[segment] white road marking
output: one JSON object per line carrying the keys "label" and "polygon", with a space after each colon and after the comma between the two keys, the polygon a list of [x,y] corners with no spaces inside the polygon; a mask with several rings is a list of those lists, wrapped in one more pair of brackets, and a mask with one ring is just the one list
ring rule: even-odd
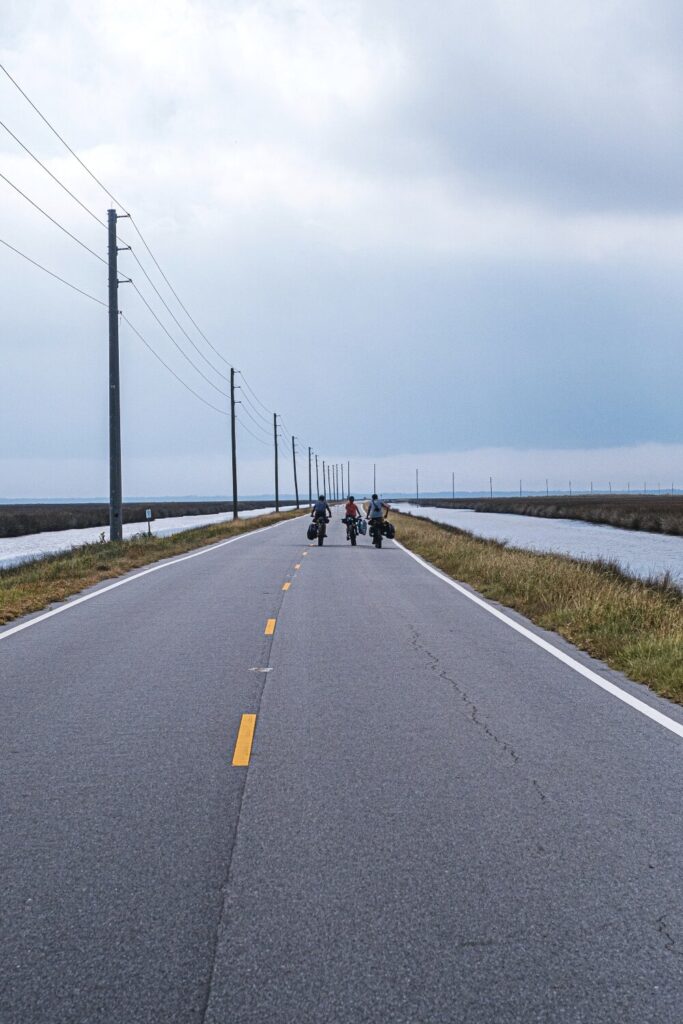
{"label": "white road marking", "polygon": [[154,572],[169,568],[181,562],[213,552],[222,547],[235,542],[258,534],[285,524],[288,520],[283,521],[251,531],[247,531],[237,536],[201,549],[152,566],[135,574],[118,580],[93,592],[72,600],[67,599],[66,602],[51,610],[36,616],[20,624],[0,632],[0,641],[63,612],[111,591],[121,586]]}
{"label": "white road marking", "polygon": [[467,598],[585,678],[669,731],[683,738],[683,725],[655,709],[599,675],[541,637],[531,631],[455,581],[395,540],[394,544],[428,571]]}

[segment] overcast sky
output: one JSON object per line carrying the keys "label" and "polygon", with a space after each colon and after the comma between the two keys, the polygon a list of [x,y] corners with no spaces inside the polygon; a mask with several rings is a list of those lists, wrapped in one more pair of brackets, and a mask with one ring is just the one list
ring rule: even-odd
{"label": "overcast sky", "polygon": [[[356,490],[367,490],[370,465],[378,461],[382,489],[409,489],[421,464],[425,489],[448,489],[483,489],[493,473],[498,487],[554,485],[658,478],[683,486],[682,368],[683,144],[683,7],[672,0],[486,0],[239,2],[232,0],[3,1],[0,60],[91,169],[132,212],[164,270],[205,335],[245,376],[261,401],[321,457],[354,461]],[[0,496],[90,496],[107,494],[107,311],[63,287],[0,246],[3,288],[0,393]],[[229,493],[229,423],[183,389],[123,324],[121,334],[124,492],[129,495]],[[0,181],[2,239],[97,297],[106,300],[106,269]],[[170,366],[205,399],[226,409],[225,383],[175,327],[129,255],[120,253],[120,273],[131,276],[213,386],[194,370],[160,330],[128,284],[121,289],[121,308]],[[0,74],[0,115],[4,123],[101,217],[110,202],[55,139],[6,77]],[[0,170],[94,250],[105,256],[106,234],[0,128]],[[239,428],[242,492],[271,491],[270,452]],[[227,370],[163,290],[182,326],[219,370]],[[125,221],[120,226],[161,291],[164,286]]]}

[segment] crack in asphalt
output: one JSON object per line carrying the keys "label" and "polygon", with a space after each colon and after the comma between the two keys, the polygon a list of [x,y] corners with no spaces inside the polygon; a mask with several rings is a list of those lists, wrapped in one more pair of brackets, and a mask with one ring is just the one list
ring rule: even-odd
{"label": "crack in asphalt", "polygon": [[[223,935],[229,925],[229,905],[233,862],[238,839],[245,798],[249,766],[247,766],[244,775],[234,827],[231,834],[227,851],[226,869],[218,890],[220,897],[219,911],[214,931],[210,964],[200,1015],[200,1024],[204,1024],[211,1002],[216,972],[219,946]],[[272,648],[275,638],[273,633],[262,637],[259,661],[262,667],[259,671],[258,677],[262,682],[257,696],[255,711],[258,720],[267,684],[270,678]],[[284,592],[280,591],[273,613],[275,620],[279,619],[284,599]]]}
{"label": "crack in asphalt", "polygon": [[[408,624],[410,632],[410,644],[414,650],[428,659],[429,668],[441,679],[450,684],[467,708],[470,720],[507,755],[515,765],[520,765],[520,756],[511,744],[499,736],[482,716],[476,703],[457,681],[441,666],[441,659],[426,647],[421,641],[420,633],[412,624]],[[547,796],[537,781],[533,778],[528,780],[542,802],[546,801]]]}
{"label": "crack in asphalt", "polygon": [[657,930],[660,936],[664,938],[665,942],[664,946],[665,950],[677,956],[683,956],[683,951],[676,948],[676,940],[669,930],[666,913],[657,918],[656,922]]}

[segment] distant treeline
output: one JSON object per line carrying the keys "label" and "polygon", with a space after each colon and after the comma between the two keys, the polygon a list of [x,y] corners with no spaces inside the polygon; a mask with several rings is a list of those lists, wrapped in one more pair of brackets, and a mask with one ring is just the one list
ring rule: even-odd
{"label": "distant treeline", "polygon": [[645,495],[608,495],[602,494],[553,497],[461,499],[420,499],[419,505],[447,508],[466,508],[481,512],[509,513],[546,518],[568,518],[627,529],[683,536],[683,495],[665,495],[661,494]]}
{"label": "distant treeline", "polygon": [[[99,526],[108,527],[109,513],[108,505],[100,503],[74,503],[70,504],[30,504],[0,505],[0,537],[10,537],[52,531]],[[219,501],[175,502],[171,501],[144,503],[126,503],[123,507],[123,523],[144,522],[146,509],[151,507],[154,519],[159,519],[178,516],[217,514],[232,511],[232,503]],[[239,508],[243,510],[272,507],[275,501],[264,500],[239,502]]]}

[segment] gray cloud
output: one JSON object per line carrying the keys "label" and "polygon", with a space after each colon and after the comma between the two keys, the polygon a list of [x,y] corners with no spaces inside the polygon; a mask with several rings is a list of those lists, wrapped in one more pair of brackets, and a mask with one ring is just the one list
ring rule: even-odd
{"label": "gray cloud", "polygon": [[[368,458],[403,452],[506,445],[565,448],[680,440],[678,348],[683,316],[677,280],[683,233],[680,196],[681,80],[677,51],[683,13],[670,3],[469,3],[205,2],[193,0],[107,5],[43,2],[8,5],[0,57],[91,166],[132,209],[200,325],[302,439],[322,452],[346,449]],[[0,386],[0,456],[7,467],[0,494],[12,491],[17,457],[69,462],[106,467],[106,326],[98,311],[1,250],[0,267],[7,291]],[[130,464],[166,467],[170,448],[193,481],[201,464],[208,493],[227,488],[210,476],[226,455],[226,422],[185,393],[124,328],[124,451]],[[104,270],[3,186],[3,237],[81,286],[104,298]],[[0,84],[4,120],[101,216],[107,202],[4,79]],[[100,252],[103,234],[5,137],[0,137],[2,169]],[[122,306],[173,368],[210,401],[218,397],[175,350],[131,292],[122,290]],[[240,449],[260,474],[267,451],[245,434]],[[84,468],[82,491],[93,493]]]}

